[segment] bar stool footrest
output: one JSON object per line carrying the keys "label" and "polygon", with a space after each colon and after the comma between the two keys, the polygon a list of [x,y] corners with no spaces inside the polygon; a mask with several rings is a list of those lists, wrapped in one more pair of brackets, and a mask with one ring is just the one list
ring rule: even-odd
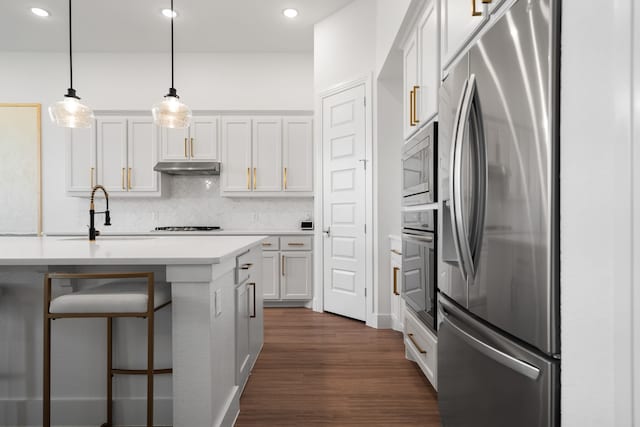
{"label": "bar stool footrest", "polygon": [[[146,375],[148,374],[147,370],[141,369],[112,369],[112,375]],[[170,368],[166,369],[156,369],[152,370],[152,374],[156,375],[159,374],[172,374],[173,370]]]}

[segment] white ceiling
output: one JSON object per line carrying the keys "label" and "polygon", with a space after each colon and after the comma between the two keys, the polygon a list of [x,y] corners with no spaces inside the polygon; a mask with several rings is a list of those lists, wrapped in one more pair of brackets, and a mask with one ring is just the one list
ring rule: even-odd
{"label": "white ceiling", "polygon": [[[176,52],[308,52],[313,50],[313,25],[354,0],[174,0],[174,8],[179,14],[174,23]],[[161,9],[170,7],[170,0],[74,0],[73,5],[73,35],[74,51],[95,52],[162,52],[170,50],[170,21],[160,13]],[[68,50],[68,2],[64,0],[3,0],[0,16],[0,51],[36,51],[61,52]],[[41,18],[31,14],[30,7],[40,7],[50,11],[51,17]],[[282,10],[289,7],[299,9],[299,16],[293,20],[282,16]]]}

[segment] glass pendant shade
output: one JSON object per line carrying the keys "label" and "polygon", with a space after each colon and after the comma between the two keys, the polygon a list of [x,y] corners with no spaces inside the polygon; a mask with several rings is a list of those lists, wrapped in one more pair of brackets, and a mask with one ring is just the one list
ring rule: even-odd
{"label": "glass pendant shade", "polygon": [[49,114],[52,122],[61,127],[76,128],[89,128],[93,126],[94,116],[92,109],[80,102],[79,98],[67,96],[62,100],[57,102],[49,107]]}
{"label": "glass pendant shade", "polygon": [[186,104],[182,103],[176,95],[169,94],[165,96],[163,100],[152,107],[152,112],[154,123],[160,127],[169,128],[185,128],[190,125],[192,117],[192,113],[190,109]]}

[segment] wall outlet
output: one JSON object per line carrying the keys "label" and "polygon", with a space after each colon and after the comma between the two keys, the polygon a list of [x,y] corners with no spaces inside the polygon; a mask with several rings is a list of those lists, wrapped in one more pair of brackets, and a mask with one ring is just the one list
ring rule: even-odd
{"label": "wall outlet", "polygon": [[221,315],[222,313],[222,291],[221,289],[217,289],[214,293],[215,318]]}

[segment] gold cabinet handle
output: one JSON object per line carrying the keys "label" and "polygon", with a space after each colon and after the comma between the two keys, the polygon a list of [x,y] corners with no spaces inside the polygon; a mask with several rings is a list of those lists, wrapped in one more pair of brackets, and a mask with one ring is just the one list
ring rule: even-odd
{"label": "gold cabinet handle", "polygon": [[302,243],[295,242],[291,242],[287,244],[289,245],[287,246],[303,246],[306,244]]}
{"label": "gold cabinet handle", "polygon": [[132,181],[132,169],[130,166],[128,169],[128,189],[131,190],[132,188],[131,179]]}
{"label": "gold cabinet handle", "polygon": [[414,95],[413,96],[413,115],[412,119],[413,121],[413,125],[415,125],[419,123],[420,122],[417,117],[417,90],[421,87],[416,85],[413,88]]}
{"label": "gold cabinet handle", "polygon": [[262,246],[272,246],[272,244],[270,243],[265,243],[267,242],[263,243],[262,242]]}
{"label": "gold cabinet handle", "polygon": [[124,179],[125,172],[125,168],[122,168],[121,175],[121,182],[122,190],[126,190],[125,183],[125,177]]}
{"label": "gold cabinet handle", "polygon": [[395,249],[391,249],[391,252],[397,255],[402,255],[402,252],[399,251]]}
{"label": "gold cabinet handle", "polygon": [[284,278],[285,274],[285,255],[282,255],[281,258],[281,268],[282,272],[281,273]]}
{"label": "gold cabinet handle", "polygon": [[491,4],[492,2],[492,0],[482,0],[482,3],[485,4]]}
{"label": "gold cabinet handle", "polygon": [[414,338],[414,334],[411,333],[407,334],[407,335],[410,340],[419,352],[419,353],[423,354],[427,354],[427,352],[421,348]]}
{"label": "gold cabinet handle", "polygon": [[190,138],[190,156],[193,160],[194,156],[194,138]]}
{"label": "gold cabinet handle", "polygon": [[[478,11],[477,12],[476,5],[476,0],[471,0],[472,6],[472,11],[471,15],[474,16],[482,16],[482,12]],[[484,0],[483,3],[485,3]]]}
{"label": "gold cabinet handle", "polygon": [[96,168],[92,167],[90,169],[90,185],[92,189],[94,186],[94,175],[95,169]]}
{"label": "gold cabinet handle", "polygon": [[188,158],[187,142],[187,138],[184,138],[184,157],[187,158]]}
{"label": "gold cabinet handle", "polygon": [[398,267],[394,267],[393,270],[393,291],[394,295],[400,295],[400,293],[398,293],[397,286],[397,276],[399,269]]}
{"label": "gold cabinet handle", "polygon": [[253,172],[253,189],[255,190],[257,187],[257,169],[258,168],[254,167]]}
{"label": "gold cabinet handle", "polygon": [[247,168],[247,189],[251,190],[251,186],[250,181],[251,183],[250,174],[250,168]]}
{"label": "gold cabinet handle", "polygon": [[410,93],[410,111],[409,120],[410,126],[415,126],[415,124],[413,122],[413,118],[414,114],[413,112],[414,98],[415,94],[413,90],[411,90]]}
{"label": "gold cabinet handle", "polygon": [[286,191],[287,187],[287,169],[285,166],[284,171],[284,188]]}

